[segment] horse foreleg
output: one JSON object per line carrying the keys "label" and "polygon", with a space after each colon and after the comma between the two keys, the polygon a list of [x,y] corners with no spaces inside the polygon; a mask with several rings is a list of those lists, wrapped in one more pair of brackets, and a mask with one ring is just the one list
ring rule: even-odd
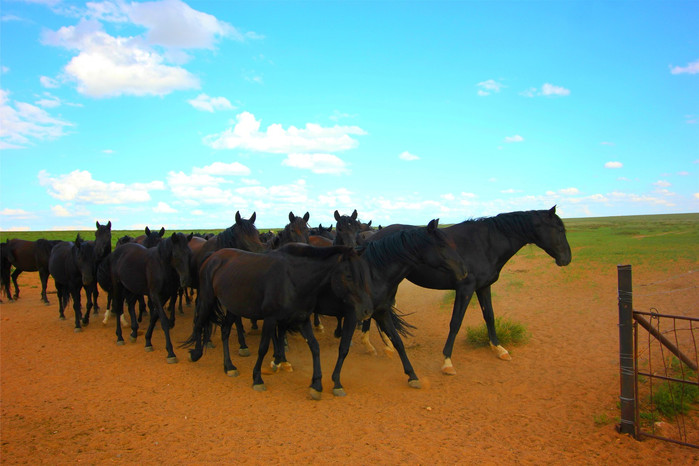
{"label": "horse foreleg", "polygon": [[[40,280],[42,289],[41,294],[41,301],[46,304],[50,304],[47,298],[47,291],[46,293],[48,279],[49,277],[49,272],[45,269],[40,269],[39,272]],[[9,286],[8,291],[9,293]]]}
{"label": "horse foreleg", "polygon": [[307,342],[313,358],[313,373],[309,393],[312,399],[316,400],[320,400],[322,391],[322,373],[320,359],[320,354],[319,345],[314,335],[310,319],[306,319],[302,325],[301,329],[301,333]]}
{"label": "horse foreleg", "polygon": [[258,356],[253,371],[253,389],[257,391],[263,391],[267,389],[261,376],[262,363],[269,348],[269,344],[276,329],[276,320],[271,318],[265,318],[263,323],[260,341],[258,349]]}
{"label": "horse foreleg", "polygon": [[494,314],[492,303],[491,288],[489,286],[476,290],[476,293],[488,331],[490,346],[493,351],[500,360],[511,360],[511,357],[508,351],[500,345],[496,332]]}
{"label": "horse foreleg", "polygon": [[346,396],[346,393],[341,383],[340,376],[343,364],[350,348],[352,336],[356,328],[356,318],[352,312],[348,312],[343,324],[341,338],[338,353],[338,358],[332,375],[332,379],[334,384],[333,393],[336,396]]}
{"label": "horse foreleg", "polygon": [[[130,298],[127,303],[128,307],[128,310],[130,318],[130,327],[132,331],[130,335],[130,342],[134,343],[137,341],[137,337],[138,333],[137,333],[139,326],[136,317],[135,307],[135,303],[136,299]],[[123,321],[124,325],[128,325],[127,324],[124,318],[124,314],[122,312],[121,318]]]}
{"label": "horse foreleg", "polygon": [[81,308],[81,287],[77,287],[77,288],[70,291],[73,301],[73,307],[75,315],[75,325],[74,332],[78,333],[82,331],[81,324],[81,319],[82,315]]}

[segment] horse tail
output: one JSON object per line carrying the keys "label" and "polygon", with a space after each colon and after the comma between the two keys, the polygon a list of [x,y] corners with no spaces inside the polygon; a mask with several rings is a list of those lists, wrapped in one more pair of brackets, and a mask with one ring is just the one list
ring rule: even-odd
{"label": "horse tail", "polygon": [[97,281],[102,289],[108,293],[112,292],[111,262],[111,254],[109,254],[101,261],[99,263],[97,271]]}
{"label": "horse tail", "polygon": [[410,329],[416,329],[416,327],[408,323],[403,317],[405,314],[399,311],[395,306],[391,308],[390,315],[394,326],[397,331],[401,336],[406,337],[413,335]]}
{"label": "horse tail", "polygon": [[9,299],[9,291],[10,276],[11,266],[9,245],[8,240],[4,243],[0,243],[0,294],[5,293]]}

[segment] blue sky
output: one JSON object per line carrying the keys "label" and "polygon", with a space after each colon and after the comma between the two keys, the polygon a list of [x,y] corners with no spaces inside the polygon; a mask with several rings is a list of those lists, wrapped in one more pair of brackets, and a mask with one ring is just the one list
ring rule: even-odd
{"label": "blue sky", "polygon": [[334,223],[333,211],[348,214],[357,209],[361,220],[379,224],[402,223],[425,224],[434,217],[448,223],[515,210],[556,208],[563,218],[699,212],[699,2],[626,2],[562,1],[338,2],[121,1],[1,0],[0,145],[0,230],[94,229],[94,222],[111,220],[115,229],[161,228],[187,230],[229,227],[237,210],[246,218],[256,211],[259,229],[285,226],[290,210],[299,215],[309,211],[311,225]]}

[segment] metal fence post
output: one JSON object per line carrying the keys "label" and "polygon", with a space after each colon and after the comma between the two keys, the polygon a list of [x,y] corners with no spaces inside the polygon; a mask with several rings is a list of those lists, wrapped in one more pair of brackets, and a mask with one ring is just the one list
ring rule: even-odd
{"label": "metal fence post", "polygon": [[617,428],[620,433],[632,434],[636,438],[635,407],[635,389],[633,333],[632,280],[631,265],[617,265],[618,279],[619,330],[620,344],[620,388],[621,420]]}

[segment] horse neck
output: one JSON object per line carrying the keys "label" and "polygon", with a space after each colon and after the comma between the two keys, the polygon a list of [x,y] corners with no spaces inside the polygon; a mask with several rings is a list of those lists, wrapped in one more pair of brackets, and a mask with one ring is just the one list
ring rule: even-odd
{"label": "horse neck", "polygon": [[[488,232],[486,235],[490,252],[494,254],[498,258],[497,262],[500,268],[523,247],[528,244],[534,243],[534,240],[530,232],[525,229],[521,224],[517,224],[513,229],[511,224],[506,227],[494,217],[482,220],[487,227]],[[509,214],[502,214],[501,215],[506,216]]]}
{"label": "horse neck", "polygon": [[391,288],[396,286],[414,270],[418,267],[419,260],[410,252],[405,244],[407,232],[400,232],[403,248],[399,251],[395,249],[386,247],[382,240],[369,243],[367,251],[361,256],[363,260],[366,260],[372,275],[372,284],[382,283]]}

